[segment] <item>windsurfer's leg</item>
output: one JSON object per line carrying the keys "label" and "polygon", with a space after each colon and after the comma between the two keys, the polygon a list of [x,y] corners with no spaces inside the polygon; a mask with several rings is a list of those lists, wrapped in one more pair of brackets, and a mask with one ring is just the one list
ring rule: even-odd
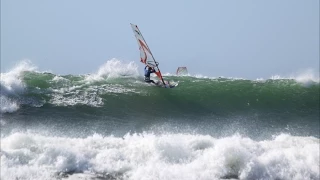
{"label": "windsurfer's leg", "polygon": [[157,85],[159,83],[157,83],[153,80],[145,80],[146,83],[152,83]]}

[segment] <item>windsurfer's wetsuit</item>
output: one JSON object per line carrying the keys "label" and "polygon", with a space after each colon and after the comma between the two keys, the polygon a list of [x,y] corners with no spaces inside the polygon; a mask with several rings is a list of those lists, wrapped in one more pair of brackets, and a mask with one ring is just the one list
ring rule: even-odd
{"label": "windsurfer's wetsuit", "polygon": [[150,74],[155,72],[155,70],[154,69],[150,70],[149,69],[147,65],[144,70],[145,72],[144,76],[145,76],[144,80],[146,81],[144,82],[151,83],[149,82],[156,84],[153,80],[150,79]]}

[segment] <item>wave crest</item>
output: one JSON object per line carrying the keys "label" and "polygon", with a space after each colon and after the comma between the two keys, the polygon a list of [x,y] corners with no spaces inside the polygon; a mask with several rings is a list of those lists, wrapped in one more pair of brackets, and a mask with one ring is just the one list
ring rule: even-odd
{"label": "wave crest", "polygon": [[125,63],[117,59],[114,58],[108,61],[100,67],[96,73],[89,75],[86,78],[87,81],[99,81],[104,79],[105,78],[129,77],[134,77],[139,76],[138,65],[133,62],[127,63]]}
{"label": "wave crest", "polygon": [[19,109],[19,102],[14,97],[18,95],[19,94],[23,94],[25,90],[26,85],[23,81],[23,76],[24,72],[29,71],[34,71],[38,68],[32,64],[30,60],[22,60],[12,69],[8,72],[4,73],[1,73],[1,96],[0,94],[1,102],[1,113],[9,112],[13,112]]}

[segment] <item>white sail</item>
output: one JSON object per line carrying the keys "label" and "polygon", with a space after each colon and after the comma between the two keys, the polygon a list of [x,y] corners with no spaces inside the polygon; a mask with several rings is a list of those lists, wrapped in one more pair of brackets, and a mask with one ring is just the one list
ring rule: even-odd
{"label": "white sail", "polygon": [[139,46],[140,54],[140,61],[146,65],[147,66],[154,68],[156,74],[165,86],[165,84],[161,74],[159,67],[158,69],[158,64],[155,60],[150,50],[141,33],[137,26],[138,25],[131,24],[132,29],[137,40]]}

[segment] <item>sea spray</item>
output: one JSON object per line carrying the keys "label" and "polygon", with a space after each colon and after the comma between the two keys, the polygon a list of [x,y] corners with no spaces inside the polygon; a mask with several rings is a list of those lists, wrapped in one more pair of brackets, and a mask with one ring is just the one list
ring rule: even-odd
{"label": "sea spray", "polygon": [[89,75],[86,78],[87,81],[91,81],[93,80],[97,81],[101,80],[100,81],[106,78],[128,77],[134,77],[139,76],[138,66],[134,62],[126,63],[123,62],[117,59],[114,58],[108,61],[99,68],[97,72]]}
{"label": "sea spray", "polygon": [[18,102],[17,96],[22,95],[25,91],[26,85],[23,80],[24,72],[31,71],[35,71],[37,68],[33,65],[32,64],[30,60],[24,60],[20,62],[15,66],[15,67],[8,72],[4,73],[1,73],[1,82],[0,80],[1,86],[0,94],[1,104],[1,113],[5,113],[7,112],[11,113],[18,110],[20,105],[19,100]]}

